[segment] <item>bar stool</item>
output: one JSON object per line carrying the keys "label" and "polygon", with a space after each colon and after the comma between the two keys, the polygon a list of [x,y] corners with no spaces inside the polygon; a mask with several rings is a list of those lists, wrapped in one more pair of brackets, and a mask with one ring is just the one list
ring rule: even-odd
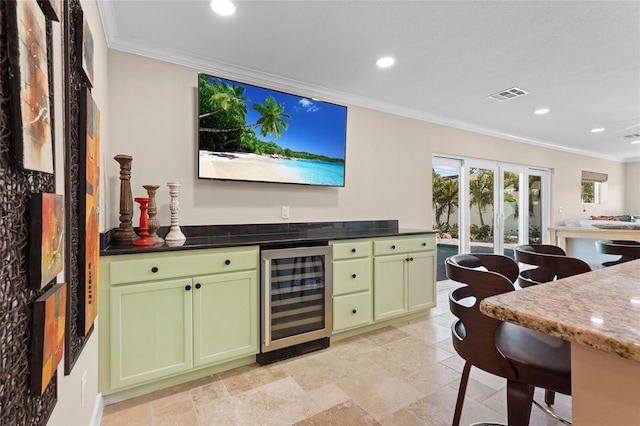
{"label": "bar stool", "polygon": [[618,255],[622,256],[618,260],[601,263],[603,267],[608,267],[640,258],[640,242],[632,240],[599,240],[595,242],[597,252],[603,254]]}
{"label": "bar stool", "polygon": [[518,264],[507,256],[492,254],[459,254],[446,259],[445,263],[448,279],[467,285],[450,291],[449,302],[451,313],[457,317],[451,326],[453,347],[465,361],[452,426],[459,426],[471,366],[507,379],[507,405],[508,425],[529,425],[534,388],[538,387],[552,391],[571,395],[570,343],[524,327],[490,318],[479,311],[480,302],[487,297],[515,290],[513,283],[518,277]]}

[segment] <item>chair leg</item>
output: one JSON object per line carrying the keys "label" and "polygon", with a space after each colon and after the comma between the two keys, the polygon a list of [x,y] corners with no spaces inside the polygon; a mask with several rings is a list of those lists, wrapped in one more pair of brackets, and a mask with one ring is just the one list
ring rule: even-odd
{"label": "chair leg", "polygon": [[460,422],[463,405],[471,367],[471,363],[465,362],[461,378],[457,399],[452,426],[459,426]]}
{"label": "chair leg", "polygon": [[551,406],[554,404],[555,400],[555,392],[547,389],[545,391],[545,395],[544,400],[547,405],[547,406]]}
{"label": "chair leg", "polygon": [[507,399],[508,421],[508,426],[527,426],[529,423],[534,391],[535,387],[528,384],[507,380]]}

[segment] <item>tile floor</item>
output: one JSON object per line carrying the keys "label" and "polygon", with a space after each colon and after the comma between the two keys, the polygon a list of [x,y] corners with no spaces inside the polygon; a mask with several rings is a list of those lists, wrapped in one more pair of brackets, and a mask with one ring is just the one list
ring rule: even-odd
{"label": "tile floor", "polygon": [[[453,318],[448,309],[447,293],[455,284],[444,281],[438,283],[438,306],[422,318],[331,343],[330,348],[267,366],[251,365],[105,407],[101,424],[105,426],[120,425],[216,425],[223,426],[242,425],[451,425],[463,361],[451,347],[449,327]],[[469,425],[476,422],[506,422],[506,405],[505,380],[473,368],[467,392],[461,425]],[[558,422],[533,406],[531,425],[561,426]],[[570,418],[570,397],[557,394],[555,408],[564,418]],[[537,390],[536,399],[542,401],[542,391]]]}

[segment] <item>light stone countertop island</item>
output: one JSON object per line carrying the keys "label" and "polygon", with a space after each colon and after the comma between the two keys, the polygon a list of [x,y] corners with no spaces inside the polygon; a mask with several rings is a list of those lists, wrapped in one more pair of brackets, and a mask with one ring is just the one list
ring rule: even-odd
{"label": "light stone countertop island", "polygon": [[640,259],[615,266],[488,298],[482,301],[480,308],[483,313],[492,317],[546,333],[572,342],[572,416],[574,425],[640,425]]}

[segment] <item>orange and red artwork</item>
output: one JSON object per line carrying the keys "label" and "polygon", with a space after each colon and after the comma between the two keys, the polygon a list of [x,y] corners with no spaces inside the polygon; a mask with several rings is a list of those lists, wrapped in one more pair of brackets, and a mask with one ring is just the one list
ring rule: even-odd
{"label": "orange and red artwork", "polygon": [[7,9],[10,25],[16,25],[8,32],[14,36],[9,39],[9,53],[11,61],[12,97],[14,108],[14,136],[19,165],[25,169],[54,174],[53,141],[51,122],[51,111],[47,48],[46,21],[42,10],[36,0],[22,0],[15,2],[7,2]]}
{"label": "orange and red artwork", "polygon": [[46,389],[62,358],[63,354],[65,330],[67,289],[66,282],[55,285],[34,302],[31,371],[31,390],[36,395],[42,394]]}
{"label": "orange and red artwork", "polygon": [[84,124],[84,142],[81,147],[81,154],[85,160],[84,205],[85,232],[84,247],[84,286],[80,289],[81,293],[80,300],[85,302],[80,306],[80,329],[84,331],[84,335],[88,334],[98,313],[99,249],[99,227],[100,175],[100,112],[91,95],[90,91],[85,89],[81,106],[87,115],[82,119]]}
{"label": "orange and red artwork", "polygon": [[63,270],[64,262],[65,219],[64,214],[64,195],[41,193],[33,193],[31,199],[31,229],[29,267],[29,280],[33,288],[40,289],[46,286]]}

